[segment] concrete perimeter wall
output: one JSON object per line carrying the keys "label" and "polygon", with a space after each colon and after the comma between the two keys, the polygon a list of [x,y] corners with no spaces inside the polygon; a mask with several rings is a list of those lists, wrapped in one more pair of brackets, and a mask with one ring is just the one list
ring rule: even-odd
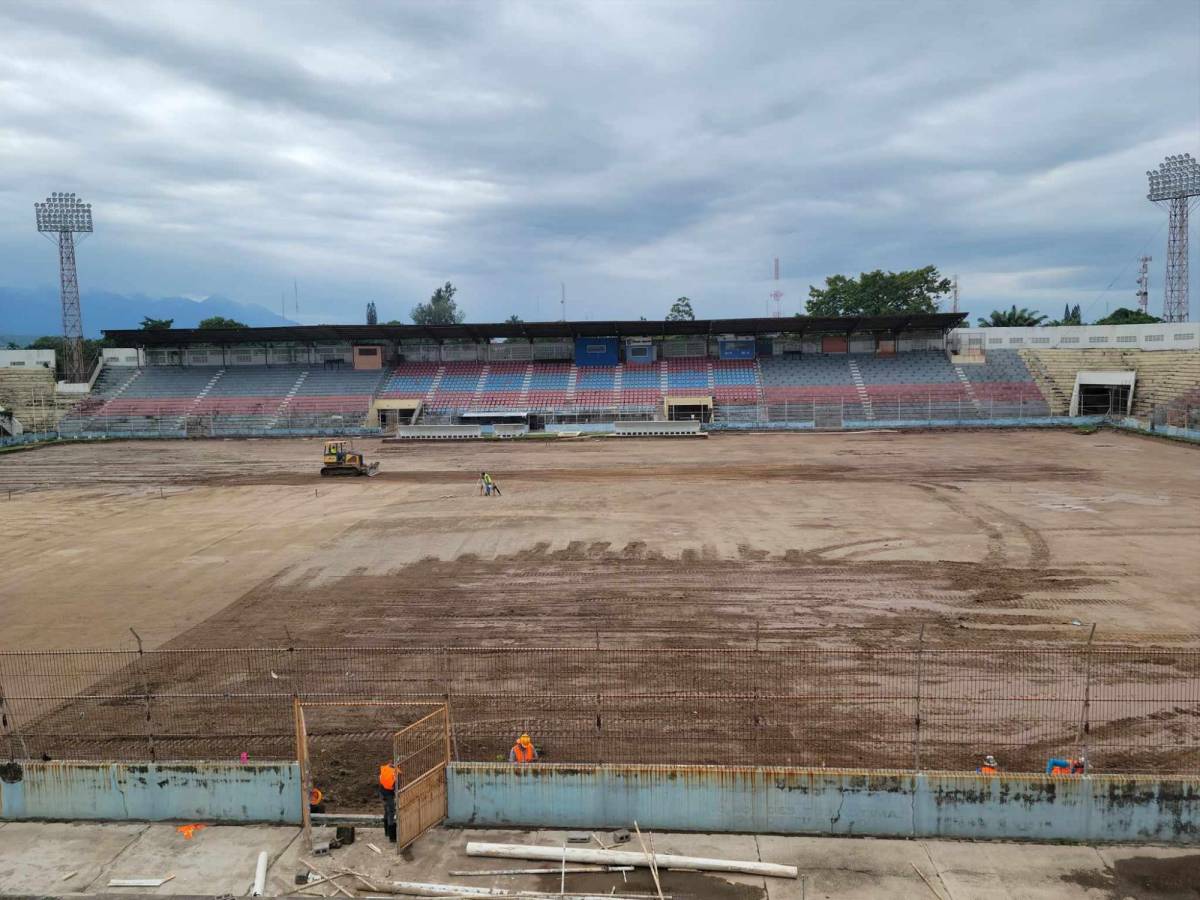
{"label": "concrete perimeter wall", "polygon": [[298,824],[301,819],[301,784],[298,764],[292,762],[260,763],[169,762],[150,764],[52,762],[4,765],[0,770],[0,820],[92,820],[261,822]]}
{"label": "concrete perimeter wall", "polygon": [[816,769],[641,766],[506,765],[458,763],[449,767],[449,823],[477,827],[537,827],[586,829],[629,826],[635,819],[643,829],[687,831],[1023,840],[1027,841],[1200,843],[1200,778],[1111,776],[1055,777],[1032,775],[979,776],[960,773],[913,773]]}

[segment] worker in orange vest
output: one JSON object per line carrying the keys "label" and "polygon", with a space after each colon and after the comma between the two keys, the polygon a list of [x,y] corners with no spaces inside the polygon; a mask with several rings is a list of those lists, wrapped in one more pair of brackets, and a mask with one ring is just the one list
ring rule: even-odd
{"label": "worker in orange vest", "polygon": [[998,774],[999,766],[994,756],[988,754],[984,759],[983,765],[976,769],[978,774],[991,775]]}
{"label": "worker in orange vest", "polygon": [[522,733],[510,750],[509,757],[509,762],[521,764],[533,762],[539,757],[530,737],[527,733]]}
{"label": "worker in orange vest", "polygon": [[1067,759],[1059,757],[1053,757],[1048,760],[1046,767],[1046,774],[1053,775],[1081,775],[1085,773],[1086,769],[1086,761],[1082,758],[1075,758]]}
{"label": "worker in orange vest", "polygon": [[397,842],[397,830],[395,800],[395,794],[401,775],[400,770],[389,761],[380,764],[378,781],[380,797],[384,805],[384,828],[387,839],[391,842]]}

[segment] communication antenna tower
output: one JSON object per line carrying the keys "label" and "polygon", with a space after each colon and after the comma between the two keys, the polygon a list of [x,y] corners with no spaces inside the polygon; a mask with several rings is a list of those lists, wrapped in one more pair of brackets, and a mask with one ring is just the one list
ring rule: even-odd
{"label": "communication antenna tower", "polygon": [[958,276],[954,274],[952,284],[952,313],[959,313],[959,287]]}
{"label": "communication antenna tower", "polygon": [[565,281],[560,283],[561,291],[560,300],[562,313],[562,317],[561,321],[567,322],[566,311]]}
{"label": "communication antenna tower", "polygon": [[89,233],[93,231],[91,205],[84,203],[73,193],[54,192],[43,202],[34,204],[37,230],[58,243],[60,267],[60,285],[65,359],[64,372],[68,382],[79,383],[87,380],[83,350],[83,334],[75,256],[75,233]]}
{"label": "communication antenna tower", "polygon": [[1148,275],[1149,264],[1153,257],[1142,255],[1139,260],[1140,266],[1137,281],[1137,285],[1138,289],[1136,293],[1138,309],[1144,313],[1148,313],[1149,284]]}
{"label": "communication antenna tower", "polygon": [[1167,203],[1169,216],[1167,255],[1165,273],[1163,319],[1168,322],[1183,322],[1189,319],[1188,215],[1192,198],[1200,195],[1200,163],[1189,154],[1167,156],[1156,171],[1147,171],[1149,183],[1148,199],[1157,204]]}
{"label": "communication antenna tower", "polygon": [[774,259],[774,281],[775,285],[774,289],[769,296],[774,305],[772,312],[772,316],[776,318],[782,317],[782,300],[784,295],[779,286],[779,260],[776,256]]}

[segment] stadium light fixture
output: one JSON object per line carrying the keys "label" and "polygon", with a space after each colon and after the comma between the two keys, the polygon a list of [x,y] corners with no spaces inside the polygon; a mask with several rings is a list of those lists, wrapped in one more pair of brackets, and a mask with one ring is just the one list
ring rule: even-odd
{"label": "stadium light fixture", "polygon": [[1200,163],[1188,153],[1167,156],[1156,171],[1147,171],[1148,183],[1147,199],[1156,203],[1168,202],[1169,216],[1168,242],[1164,293],[1163,318],[1169,322],[1181,322],[1189,320],[1188,216],[1191,199],[1200,195]]}
{"label": "stadium light fixture", "polygon": [[59,249],[60,279],[65,360],[64,368],[68,381],[84,382],[87,376],[83,354],[83,334],[75,256],[75,233],[93,233],[91,205],[80,200],[74,193],[53,192],[42,202],[35,202],[35,219],[38,232],[55,235]]}

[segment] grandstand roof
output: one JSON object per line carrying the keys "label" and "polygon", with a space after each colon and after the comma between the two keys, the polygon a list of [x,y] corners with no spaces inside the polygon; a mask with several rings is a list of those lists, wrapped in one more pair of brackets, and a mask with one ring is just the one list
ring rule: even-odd
{"label": "grandstand roof", "polygon": [[836,318],[816,317],[713,319],[686,321],[606,321],[502,323],[469,323],[441,326],[403,325],[325,325],[222,329],[171,329],[167,330],[105,329],[103,334],[121,346],[178,346],[199,343],[230,344],[284,342],[359,342],[409,340],[456,341],[486,341],[497,338],[654,337],[669,336],[888,332],[949,330],[963,323],[965,312]]}

